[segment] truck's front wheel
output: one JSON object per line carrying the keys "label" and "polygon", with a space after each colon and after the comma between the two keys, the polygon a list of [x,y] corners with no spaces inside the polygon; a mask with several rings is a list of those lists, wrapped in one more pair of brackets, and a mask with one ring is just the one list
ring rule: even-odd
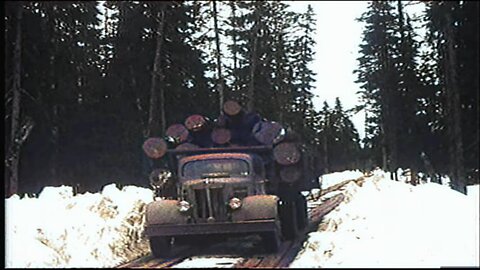
{"label": "truck's front wheel", "polygon": [[297,214],[294,201],[284,201],[280,208],[279,207],[279,212],[282,230],[282,234],[284,235],[285,239],[290,240],[294,239],[297,236],[298,228]]}
{"label": "truck's front wheel", "polygon": [[269,232],[265,232],[261,234],[262,239],[266,252],[270,253],[274,253],[277,252],[280,246],[281,242],[280,236],[278,232],[276,231],[271,231]]}
{"label": "truck's front wheel", "polygon": [[308,220],[307,203],[305,197],[303,197],[303,195],[299,193],[295,202],[297,215],[298,227],[300,230],[304,229],[307,225],[308,224]]}
{"label": "truck's front wheel", "polygon": [[171,237],[162,237],[156,236],[158,237],[151,237],[149,238],[150,248],[153,255],[153,256],[158,258],[161,257],[169,257],[171,254],[172,245],[171,242]]}

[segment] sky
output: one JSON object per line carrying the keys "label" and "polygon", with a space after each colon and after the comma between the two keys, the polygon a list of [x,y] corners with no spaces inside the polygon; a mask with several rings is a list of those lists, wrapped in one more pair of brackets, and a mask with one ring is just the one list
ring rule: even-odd
{"label": "sky", "polygon": [[[367,8],[368,1],[287,1],[293,11],[304,12],[310,3],[316,16],[316,32],[315,39],[316,41],[314,62],[311,67],[316,74],[313,94],[315,95],[313,103],[317,111],[321,109],[325,100],[333,108],[336,97],[339,97],[344,109],[348,109],[360,104],[359,97],[356,92],[360,90],[359,84],[354,83],[356,76],[353,72],[357,65],[358,52],[364,24],[356,21]],[[363,112],[359,112],[351,118],[361,138],[364,138],[364,122],[365,116]]]}
{"label": "sky", "polygon": [[[316,74],[313,93],[315,96],[313,101],[316,111],[321,110],[325,101],[333,108],[336,97],[339,97],[344,109],[350,109],[360,104],[359,96],[356,92],[360,90],[360,85],[354,82],[357,78],[353,71],[357,68],[359,53],[358,53],[364,27],[364,23],[356,21],[367,8],[369,1],[284,1],[290,5],[292,10],[298,12],[303,12],[307,10],[307,5],[311,5],[316,16],[316,33],[315,37],[316,43],[315,50],[316,54],[311,67]],[[353,116],[352,119],[361,139],[365,137],[365,114],[363,110]],[[418,15],[423,11],[423,5],[412,5],[410,6],[404,6],[404,11],[411,16]],[[414,23],[414,27],[420,27],[417,31],[420,39],[425,31],[419,25]]]}

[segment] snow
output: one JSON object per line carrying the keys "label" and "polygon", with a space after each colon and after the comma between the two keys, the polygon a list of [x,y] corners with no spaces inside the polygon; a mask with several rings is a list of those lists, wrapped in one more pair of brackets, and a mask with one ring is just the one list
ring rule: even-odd
{"label": "snow", "polygon": [[215,257],[207,256],[209,257],[201,256],[194,256],[194,257],[187,259],[172,267],[173,268],[232,268],[235,263],[239,262],[242,258],[232,257]]}
{"label": "snow", "polygon": [[[316,232],[309,233],[308,239],[290,267],[294,268],[341,267],[408,267],[479,266],[479,185],[467,187],[467,196],[457,192],[445,185],[426,183],[415,186],[406,183],[403,175],[399,182],[390,180],[389,174],[377,169],[371,177],[367,177],[361,186],[352,182],[341,188],[347,199],[326,216]],[[45,267],[113,267],[148,254],[150,250],[143,233],[145,204],[153,200],[152,190],[128,185],[120,190],[112,183],[98,193],[73,194],[71,187],[46,187],[37,198],[22,197],[15,195],[6,200],[6,268]],[[232,267],[241,258],[233,256],[194,256],[174,266],[178,268],[211,268]],[[354,179],[364,175],[359,171],[346,171],[323,175],[319,180],[324,188],[349,179]],[[310,207],[320,204],[330,193],[309,203]]]}
{"label": "snow", "polygon": [[6,267],[22,268],[29,267],[111,267],[149,253],[148,243],[142,236],[144,220],[143,213],[145,204],[153,200],[153,194],[151,190],[132,186],[126,186],[120,191],[113,183],[104,187],[101,193],[88,193],[73,196],[72,187],[45,187],[37,198],[22,198],[16,195],[5,200],[6,204]]}
{"label": "snow", "polygon": [[466,196],[451,189],[447,186],[431,183],[415,186],[390,180],[386,172],[376,171],[361,187],[353,183],[348,184],[344,190],[347,200],[325,217],[317,232],[310,233],[302,251],[298,254],[291,266],[292,268],[303,267],[310,268],[319,267],[420,267],[479,266],[479,209],[478,186],[476,195]]}

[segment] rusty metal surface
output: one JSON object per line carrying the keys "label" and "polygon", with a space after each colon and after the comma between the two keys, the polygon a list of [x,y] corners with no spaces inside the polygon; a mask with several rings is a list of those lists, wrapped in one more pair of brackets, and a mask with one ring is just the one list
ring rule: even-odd
{"label": "rusty metal surface", "polygon": [[207,179],[209,178],[203,179],[189,180],[182,184],[186,187],[203,188],[210,187],[214,187],[217,185],[231,184],[246,183],[250,183],[252,180],[249,178],[234,177],[231,177],[227,178],[221,178]]}
{"label": "rusty metal surface", "polygon": [[265,219],[275,219],[277,216],[277,203],[279,199],[276,195],[255,195],[253,196],[248,196],[242,200],[242,206],[237,210],[232,212],[232,220],[235,221],[258,220]]}
{"label": "rusty metal surface", "polygon": [[147,226],[162,224],[182,224],[187,222],[188,217],[179,212],[178,201],[176,200],[160,200],[158,201],[154,201],[148,204],[146,210],[146,222]]}
{"label": "rusty metal surface", "polygon": [[224,234],[249,233],[267,231],[273,231],[278,229],[277,222],[272,219],[270,220],[261,220],[237,222],[207,223],[186,224],[172,225],[152,225],[145,228],[145,235],[165,236],[186,235]]}
{"label": "rusty metal surface", "polygon": [[182,159],[179,165],[181,166],[182,165],[189,162],[194,161],[209,159],[221,159],[230,158],[235,159],[252,160],[252,158],[249,154],[241,153],[209,153],[207,154],[202,154],[186,157]]}
{"label": "rusty metal surface", "polygon": [[189,154],[187,155],[196,154],[205,154],[226,153],[228,152],[233,153],[240,152],[244,153],[249,152],[256,152],[254,153],[261,152],[265,152],[272,151],[272,146],[268,145],[263,145],[259,146],[248,146],[228,147],[206,148],[181,150],[171,149],[167,150],[167,153],[174,154]]}

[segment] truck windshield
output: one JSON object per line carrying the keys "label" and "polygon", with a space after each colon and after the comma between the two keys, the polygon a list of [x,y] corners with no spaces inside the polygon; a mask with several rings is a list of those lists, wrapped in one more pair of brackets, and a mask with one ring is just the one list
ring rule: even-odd
{"label": "truck windshield", "polygon": [[245,160],[237,159],[208,159],[206,160],[198,160],[189,162],[184,165],[182,171],[182,176],[189,178],[195,178],[218,177],[246,177],[249,173],[249,168],[248,164]]}

